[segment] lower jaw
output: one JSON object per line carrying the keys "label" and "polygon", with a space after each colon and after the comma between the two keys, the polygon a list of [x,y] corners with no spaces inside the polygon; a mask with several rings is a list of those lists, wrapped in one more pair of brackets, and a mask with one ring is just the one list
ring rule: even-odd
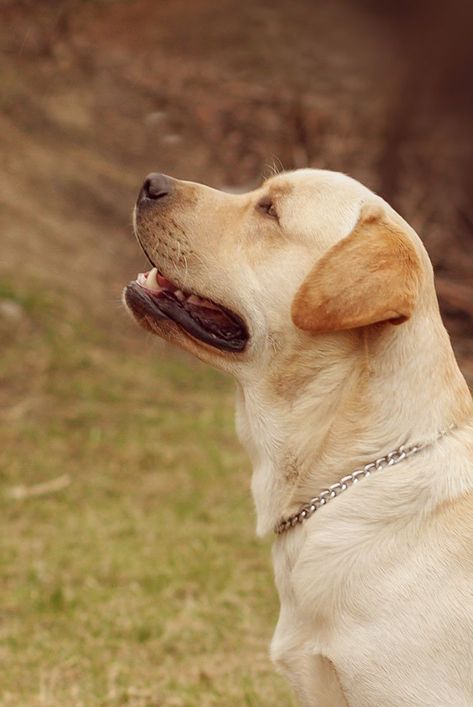
{"label": "lower jaw", "polygon": [[207,331],[164,297],[156,297],[136,282],[132,282],[125,288],[124,295],[125,303],[137,321],[146,329],[160,335],[162,325],[164,330],[167,321],[177,326],[180,331],[197,344],[204,344],[206,349],[211,349],[216,352],[227,353],[239,353],[244,351],[247,343],[247,337],[239,336],[228,339],[219,338],[212,332]]}

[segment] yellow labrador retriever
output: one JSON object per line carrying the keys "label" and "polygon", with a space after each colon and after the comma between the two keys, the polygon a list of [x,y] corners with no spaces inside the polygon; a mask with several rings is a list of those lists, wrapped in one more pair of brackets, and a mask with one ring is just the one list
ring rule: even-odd
{"label": "yellow labrador retriever", "polygon": [[129,311],[143,327],[237,378],[237,428],[253,464],[252,486],[260,535],[276,530],[273,557],[281,610],[271,649],[272,658],[288,678],[301,704],[313,707],[471,707],[473,703],[473,410],[471,395],[456,362],[439,313],[431,264],[418,235],[386,202],[352,178],[328,171],[306,169],[274,176],[253,192],[237,196],[154,173],[146,179],[135,208],[135,233],[153,268],[126,287],[124,298]]}

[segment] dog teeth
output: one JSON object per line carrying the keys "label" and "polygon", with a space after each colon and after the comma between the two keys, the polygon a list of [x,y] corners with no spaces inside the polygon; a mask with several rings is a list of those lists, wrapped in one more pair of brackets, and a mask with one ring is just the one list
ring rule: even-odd
{"label": "dog teeth", "polygon": [[192,294],[191,295],[187,297],[187,302],[191,304],[194,304],[199,305],[203,303],[201,302],[205,302],[199,296]]}
{"label": "dog teeth", "polygon": [[211,309],[219,311],[220,307],[209,300],[198,296],[193,294],[187,297],[187,303],[197,305],[207,309]]}
{"label": "dog teeth", "polygon": [[160,287],[157,280],[157,269],[153,268],[148,274],[144,286],[148,289],[152,291],[159,292],[161,288]]}
{"label": "dog teeth", "polygon": [[149,272],[139,273],[136,280],[139,285],[148,290],[156,294],[165,291],[170,291],[177,300],[184,304],[189,304],[209,309],[219,310],[219,307],[208,299],[202,298],[195,294],[186,294],[180,289],[175,289],[172,283],[158,273],[157,268],[152,268]]}
{"label": "dog teeth", "polygon": [[212,309],[218,311],[220,311],[221,308],[216,304],[209,300],[205,299],[201,300],[201,304],[204,308],[208,309]]}

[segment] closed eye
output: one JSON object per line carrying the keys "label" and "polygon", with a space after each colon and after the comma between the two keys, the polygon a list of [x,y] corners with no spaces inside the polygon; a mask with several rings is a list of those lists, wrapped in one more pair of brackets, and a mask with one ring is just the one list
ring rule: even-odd
{"label": "closed eye", "polygon": [[277,220],[278,218],[278,214],[274,204],[272,200],[269,196],[265,196],[258,202],[256,206],[257,210],[266,215]]}

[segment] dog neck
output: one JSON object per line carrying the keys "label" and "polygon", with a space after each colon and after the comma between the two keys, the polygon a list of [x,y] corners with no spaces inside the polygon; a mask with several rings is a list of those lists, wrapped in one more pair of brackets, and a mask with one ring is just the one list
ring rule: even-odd
{"label": "dog neck", "polygon": [[299,341],[296,354],[269,368],[269,373],[240,385],[237,400],[237,429],[253,464],[252,490],[257,512],[257,533],[264,536],[281,517],[290,513],[320,491],[354,469],[404,444],[423,443],[434,439],[440,430],[459,422],[472,412],[472,396],[458,367],[446,332],[436,306],[427,316],[421,310],[402,326],[388,325],[318,338],[308,346]]}

